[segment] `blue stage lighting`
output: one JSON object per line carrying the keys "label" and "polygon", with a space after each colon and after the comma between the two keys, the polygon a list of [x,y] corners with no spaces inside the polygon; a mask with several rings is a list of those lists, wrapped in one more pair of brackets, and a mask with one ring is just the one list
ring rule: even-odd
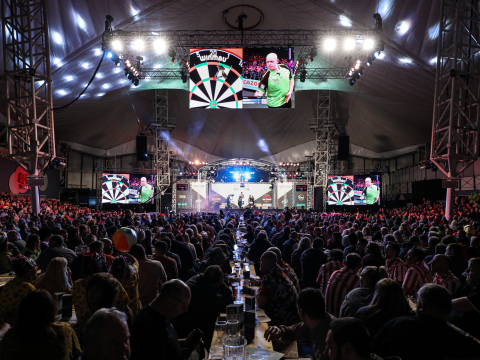
{"label": "blue stage lighting", "polygon": [[235,179],[239,179],[240,178],[240,174],[238,172],[234,172],[234,177]]}
{"label": "blue stage lighting", "polygon": [[108,58],[112,58],[113,56],[113,52],[109,51],[108,50],[106,54]]}

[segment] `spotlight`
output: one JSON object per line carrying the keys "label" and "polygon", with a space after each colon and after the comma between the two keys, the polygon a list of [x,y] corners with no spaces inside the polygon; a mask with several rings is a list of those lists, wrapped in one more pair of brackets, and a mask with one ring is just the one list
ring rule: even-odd
{"label": "spotlight", "polygon": [[161,53],[165,51],[166,45],[165,41],[163,39],[159,39],[154,42],[154,47],[157,53]]}
{"label": "spotlight", "polygon": [[139,38],[140,39],[136,39],[133,43],[133,48],[138,51],[142,51],[144,48],[145,44],[143,40]]}
{"label": "spotlight", "polygon": [[283,163],[281,162],[280,161],[279,166],[282,166]]}
{"label": "spotlight", "polygon": [[129,72],[128,77],[127,75],[128,80],[133,80],[134,76],[133,73]]}
{"label": "spotlight", "polygon": [[186,83],[188,80],[188,78],[186,73],[183,69],[181,72],[181,78],[183,83]]}
{"label": "spotlight", "polygon": [[183,172],[181,170],[179,173],[180,176],[183,176]]}
{"label": "spotlight", "polygon": [[171,46],[168,49],[168,56],[172,58],[172,62],[175,62],[176,60],[176,51],[175,47]]}
{"label": "spotlight", "polygon": [[306,78],[307,71],[304,69],[303,68],[300,72],[300,82],[305,82]]}
{"label": "spotlight", "polygon": [[135,78],[133,82],[134,86],[138,86],[139,84],[139,79],[137,78]]}
{"label": "spotlight", "polygon": [[313,61],[314,59],[314,57],[316,57],[318,53],[317,47],[315,45],[311,48],[310,53],[310,61]]}
{"label": "spotlight", "polygon": [[351,38],[346,38],[344,42],[344,49],[347,50],[353,50],[355,46],[355,40]]}
{"label": "spotlight", "polygon": [[373,40],[371,39],[366,39],[364,42],[363,46],[365,50],[372,50],[374,48],[375,44]]}
{"label": "spotlight", "polygon": [[112,51],[107,51],[106,53],[107,57],[111,59],[113,56],[114,55]]}
{"label": "spotlight", "polygon": [[350,86],[353,86],[355,83],[356,81],[353,77],[352,80],[351,78],[349,82]]}
{"label": "spotlight", "polygon": [[327,51],[331,51],[335,49],[336,45],[336,39],[332,38],[327,38],[324,43],[324,49]]}
{"label": "spotlight", "polygon": [[123,50],[123,45],[121,41],[119,40],[113,40],[111,43],[111,49],[116,52],[119,52]]}

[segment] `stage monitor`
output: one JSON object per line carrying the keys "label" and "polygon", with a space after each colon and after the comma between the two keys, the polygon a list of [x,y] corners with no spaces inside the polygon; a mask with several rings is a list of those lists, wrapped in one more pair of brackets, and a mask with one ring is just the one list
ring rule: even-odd
{"label": "stage monitor", "polygon": [[328,205],[380,205],[381,177],[379,174],[371,174],[368,175],[329,176],[327,182],[328,201],[327,202]]}
{"label": "stage monitor", "polygon": [[154,197],[154,175],[132,174],[102,174],[102,203],[123,204],[148,203],[153,203]]}
{"label": "stage monitor", "polygon": [[294,71],[295,67],[294,52],[294,48],[282,47],[276,48],[244,48],[243,51],[243,108],[295,108],[294,80]]}
{"label": "stage monitor", "polygon": [[299,192],[306,192],[307,190],[307,185],[296,185],[296,191]]}
{"label": "stage monitor", "polygon": [[188,184],[177,184],[177,191],[184,191],[188,190]]}

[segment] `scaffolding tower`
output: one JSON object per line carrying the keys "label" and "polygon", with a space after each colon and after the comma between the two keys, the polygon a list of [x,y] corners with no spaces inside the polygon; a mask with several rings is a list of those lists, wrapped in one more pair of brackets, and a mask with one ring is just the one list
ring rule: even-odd
{"label": "scaffolding tower", "polygon": [[154,136],[155,144],[154,162],[153,167],[155,171],[155,196],[156,212],[161,212],[161,197],[165,191],[171,184],[170,169],[169,147],[170,133],[175,127],[175,123],[169,119],[168,102],[168,90],[164,89],[156,89],[154,97],[154,118],[148,129],[150,134]]}
{"label": "scaffolding tower", "polygon": [[[442,0],[437,55],[436,79],[432,133],[432,143],[430,155],[431,161],[450,179],[455,179],[478,159],[479,151],[479,139],[478,134],[480,115],[480,58],[479,54],[480,46],[480,38],[479,27],[480,17],[479,2],[475,0]],[[454,193],[454,188],[447,188],[446,215],[449,219],[453,215]]]}
{"label": "scaffolding tower", "polygon": [[8,148],[8,155],[14,160],[30,175],[25,188],[30,186],[32,203],[32,212],[36,214],[40,212],[39,190],[38,185],[42,183],[43,177],[40,173],[56,156],[55,149],[54,122],[52,108],[52,97],[48,33],[46,7],[45,0],[30,1],[24,0],[2,0],[1,5],[1,11],[3,30],[4,71],[6,86],[6,105]]}
{"label": "scaffolding tower", "polygon": [[317,111],[316,122],[310,124],[310,130],[314,132],[316,136],[316,146],[314,156],[314,164],[313,173],[314,187],[321,187],[323,191],[323,212],[326,212],[327,196],[327,178],[333,163],[333,152],[338,145],[338,138],[339,132],[336,126],[336,118],[334,114],[332,103],[332,91],[327,91],[321,90],[317,92]]}

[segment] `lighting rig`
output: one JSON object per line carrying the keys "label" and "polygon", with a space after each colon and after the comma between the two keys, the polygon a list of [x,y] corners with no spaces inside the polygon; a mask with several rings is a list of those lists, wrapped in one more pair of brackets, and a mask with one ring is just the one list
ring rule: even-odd
{"label": "lighting rig", "polygon": [[[109,15],[106,17],[105,28],[102,38],[102,48],[117,67],[124,65],[125,75],[137,86],[140,79],[180,79],[184,84],[188,82],[190,72],[189,59],[189,48],[221,48],[236,43],[240,47],[270,46],[275,47],[296,47],[298,58],[293,75],[303,83],[307,79],[349,79],[351,86],[362,76],[365,66],[369,66],[376,58],[374,54],[383,50],[382,27],[382,21],[379,14],[373,14],[376,24],[374,29],[356,29],[349,27],[344,29],[326,30],[200,30],[134,31],[117,30],[112,27],[113,18]],[[320,52],[331,59],[329,63],[344,63],[344,65],[335,67],[307,67],[308,64],[313,62]],[[172,68],[166,68],[158,64],[154,66],[152,62],[160,54],[165,54],[171,61],[180,66]],[[141,61],[134,62],[138,57],[147,58],[146,66],[142,66]],[[343,43],[344,54],[340,55],[338,43]]]}

